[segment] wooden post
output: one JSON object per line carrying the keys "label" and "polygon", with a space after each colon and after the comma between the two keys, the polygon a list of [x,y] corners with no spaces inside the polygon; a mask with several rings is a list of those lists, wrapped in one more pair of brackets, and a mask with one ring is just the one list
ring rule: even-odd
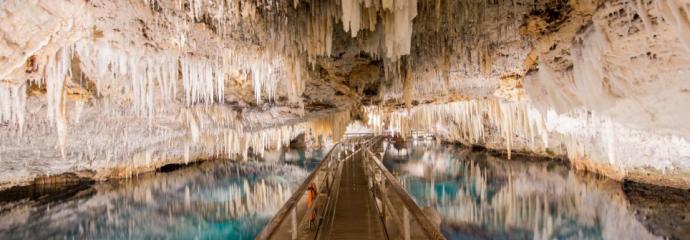
{"label": "wooden post", "polygon": [[298,227],[297,220],[296,208],[294,208],[293,207],[291,216],[292,222],[292,238],[293,240],[297,239],[297,234],[298,232],[297,225]]}
{"label": "wooden post", "polygon": [[404,208],[403,212],[403,216],[404,234],[404,239],[406,240],[410,240],[410,222],[408,210],[405,208]]}

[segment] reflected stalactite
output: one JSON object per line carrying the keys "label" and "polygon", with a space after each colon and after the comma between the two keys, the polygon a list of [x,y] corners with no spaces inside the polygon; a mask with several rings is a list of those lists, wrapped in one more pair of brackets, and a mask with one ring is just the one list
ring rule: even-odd
{"label": "reflected stalactite", "polygon": [[[444,227],[473,225],[478,226],[495,238],[505,237],[543,239],[564,238],[617,238],[656,239],[660,238],[650,232],[638,221],[618,183],[607,179],[577,174],[566,167],[544,162],[508,161],[482,153],[475,153],[467,150],[431,144],[424,146],[409,146],[407,154],[399,154],[399,151],[390,151],[386,161],[393,166],[394,171],[399,171],[401,180],[420,205],[431,205],[442,215]],[[426,168],[430,171],[418,171],[413,169]]]}
{"label": "reflected stalactite", "polygon": [[287,165],[255,163],[246,163],[238,164],[220,160],[184,167],[170,172],[142,175],[132,179],[93,184],[73,195],[43,196],[39,199],[27,198],[12,202],[0,202],[0,238],[11,239],[20,236],[24,238],[51,238],[57,235],[78,238],[100,239],[107,238],[221,238],[244,239],[253,238],[270,218],[284,203],[290,196],[293,190],[308,174],[308,170],[294,165]]}
{"label": "reflected stalactite", "polygon": [[226,221],[250,217],[254,215],[267,215],[278,210],[287,200],[292,192],[289,186],[279,183],[268,183],[263,179],[258,182],[249,183],[247,179],[243,179],[242,184],[232,185],[227,188],[226,196],[221,196],[221,193],[215,192],[213,197],[222,197],[223,199],[219,201],[210,201],[194,196],[195,200],[190,200],[194,197],[188,191],[189,187],[185,187],[185,198],[181,205],[172,205],[168,207],[168,213],[174,215],[188,215],[195,216],[212,221]]}

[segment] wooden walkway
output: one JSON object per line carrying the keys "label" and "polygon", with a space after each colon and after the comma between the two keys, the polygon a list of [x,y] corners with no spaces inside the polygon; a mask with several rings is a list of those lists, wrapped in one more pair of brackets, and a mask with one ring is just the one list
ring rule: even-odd
{"label": "wooden walkway", "polygon": [[342,179],[338,188],[338,193],[332,221],[327,221],[322,227],[324,239],[386,239],[386,234],[385,229],[376,207],[376,203],[369,193],[368,179],[365,172],[363,154],[357,154],[352,158],[346,160],[343,165]]}
{"label": "wooden walkway", "polygon": [[[275,239],[314,240],[332,239],[336,240],[345,239],[430,239],[437,240],[444,239],[437,227],[431,223],[422,211],[410,197],[394,176],[390,174],[380,162],[384,152],[383,137],[365,137],[349,138],[338,144],[330,151],[267,225],[257,238],[261,240]],[[307,188],[313,185],[319,192],[310,208],[307,203]],[[313,222],[309,216],[316,216]]]}

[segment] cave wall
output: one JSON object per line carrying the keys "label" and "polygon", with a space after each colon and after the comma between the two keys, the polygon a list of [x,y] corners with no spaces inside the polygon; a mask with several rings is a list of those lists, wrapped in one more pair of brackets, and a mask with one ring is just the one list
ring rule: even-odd
{"label": "cave wall", "polygon": [[[0,188],[29,183],[35,178],[70,172],[89,178],[101,180],[116,177],[126,177],[171,163],[185,163],[199,159],[222,158],[245,159],[250,148],[256,154],[288,144],[291,139],[306,131],[324,135],[337,120],[341,125],[349,122],[343,112],[354,102],[349,96],[335,96],[333,84],[323,80],[307,69],[305,58],[269,48],[274,39],[268,37],[272,28],[258,12],[266,7],[228,2],[224,12],[218,4],[198,1],[112,1],[19,0],[0,2],[0,107]],[[304,92],[313,98],[302,100]],[[342,135],[343,127],[333,129]],[[252,25],[255,31],[244,31]]]}
{"label": "cave wall", "polygon": [[77,171],[103,179],[112,176],[126,176],[168,163],[221,156],[240,159],[251,149],[278,148],[306,130],[337,139],[352,118],[380,131],[424,129],[450,140],[511,151],[568,158],[571,165],[613,177],[676,187],[690,187],[689,112],[683,104],[690,97],[687,80],[690,56],[688,2],[681,0],[477,0],[331,1],[309,0],[216,1],[186,0],[69,0],[9,0],[0,2],[0,163],[0,187],[24,183],[38,176]]}
{"label": "cave wall", "polygon": [[[690,186],[689,175],[690,146],[684,122],[688,112],[681,103],[687,102],[687,61],[688,53],[684,42],[687,18],[684,8],[688,3],[681,1],[552,1],[533,5],[521,12],[521,24],[506,28],[517,35],[505,34],[501,37],[491,37],[492,47],[488,54],[493,64],[483,71],[481,56],[473,65],[450,60],[451,83],[456,86],[465,85],[458,90],[460,97],[453,98],[448,94],[451,84],[443,83],[443,75],[433,71],[418,81],[415,90],[441,88],[427,91],[429,95],[442,96],[410,108],[372,107],[367,109],[376,121],[371,124],[378,128],[399,131],[424,130],[433,132],[447,140],[471,144],[479,144],[494,149],[563,158],[576,168],[599,173],[618,180],[629,180],[683,188]],[[501,32],[489,26],[483,26],[477,35]],[[434,65],[438,68],[443,68],[443,58],[436,58],[440,62]],[[397,94],[402,99],[403,86],[399,84]],[[454,52],[453,57],[468,60]],[[412,91],[417,94],[425,91]]]}

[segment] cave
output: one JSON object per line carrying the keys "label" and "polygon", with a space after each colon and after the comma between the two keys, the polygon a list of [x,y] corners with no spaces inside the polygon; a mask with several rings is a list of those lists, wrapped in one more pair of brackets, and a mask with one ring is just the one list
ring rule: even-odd
{"label": "cave", "polygon": [[76,238],[81,239],[298,239],[690,239],[690,109],[685,104],[690,102],[690,0],[0,0],[0,239]]}

